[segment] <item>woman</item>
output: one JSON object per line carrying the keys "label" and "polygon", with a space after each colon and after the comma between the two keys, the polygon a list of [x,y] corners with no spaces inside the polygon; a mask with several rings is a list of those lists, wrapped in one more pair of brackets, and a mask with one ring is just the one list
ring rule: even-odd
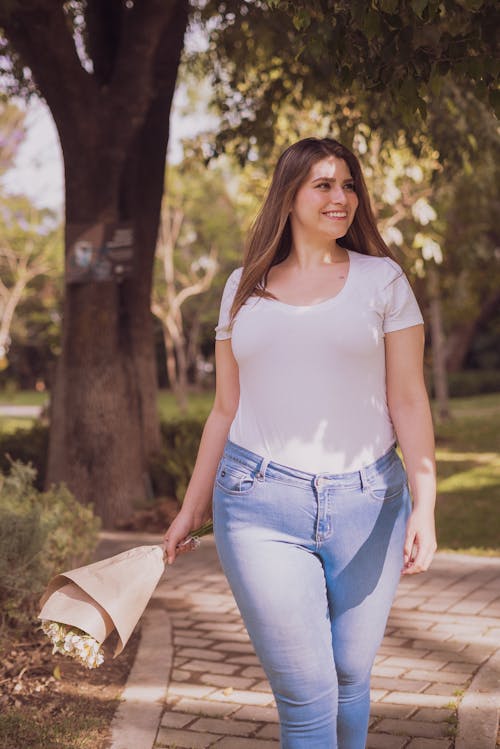
{"label": "woman", "polygon": [[[169,529],[165,540],[169,563],[174,561],[177,547],[208,515],[213,490],[214,530],[219,556],[253,643],[273,690],[280,713],[282,749],[364,749],[368,727],[370,671],[384,630],[400,575],[426,571],[436,548],[434,524],[435,480],[432,421],[422,373],[423,337],[422,318],[410,286],[378,233],[358,160],[349,150],[333,139],[306,138],[288,148],[279,159],[268,195],[250,235],[243,266],[231,274],[224,289],[216,335],[216,398],[202,437],[196,464],[181,511]],[[396,434],[406,464],[407,476],[394,447]]]}

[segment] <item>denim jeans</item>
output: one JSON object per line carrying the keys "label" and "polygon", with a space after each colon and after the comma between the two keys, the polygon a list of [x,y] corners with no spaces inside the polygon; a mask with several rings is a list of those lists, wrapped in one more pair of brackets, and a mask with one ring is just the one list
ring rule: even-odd
{"label": "denim jeans", "polygon": [[213,499],[215,537],[220,560],[255,649],[273,689],[280,717],[282,749],[365,749],[370,703],[370,674],[402,570],[405,528],[411,505],[406,474],[394,447],[372,464],[358,471],[342,474],[311,474],[271,462],[228,440],[217,470]]}

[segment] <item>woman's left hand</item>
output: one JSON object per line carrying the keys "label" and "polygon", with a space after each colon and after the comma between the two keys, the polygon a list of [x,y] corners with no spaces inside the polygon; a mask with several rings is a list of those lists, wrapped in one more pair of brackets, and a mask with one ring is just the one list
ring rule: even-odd
{"label": "woman's left hand", "polygon": [[406,534],[404,549],[404,564],[402,572],[403,575],[416,574],[427,570],[431,563],[437,547],[435,528],[434,512],[414,509],[407,523]]}

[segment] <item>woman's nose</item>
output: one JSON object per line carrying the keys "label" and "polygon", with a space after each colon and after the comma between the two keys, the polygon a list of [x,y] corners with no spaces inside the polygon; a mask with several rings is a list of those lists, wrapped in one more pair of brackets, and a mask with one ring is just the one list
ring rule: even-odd
{"label": "woman's nose", "polygon": [[342,186],[336,184],[332,189],[330,196],[334,202],[344,204],[346,204],[347,200],[346,192]]}

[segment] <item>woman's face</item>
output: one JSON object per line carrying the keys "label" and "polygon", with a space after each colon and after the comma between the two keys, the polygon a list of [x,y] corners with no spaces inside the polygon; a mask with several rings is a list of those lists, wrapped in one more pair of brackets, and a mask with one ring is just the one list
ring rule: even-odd
{"label": "woman's face", "polygon": [[337,239],[345,236],[352,223],[359,202],[355,190],[353,178],[345,161],[333,156],[329,156],[317,162],[312,166],[308,175],[296,193],[290,216],[292,232],[295,238],[299,235],[305,238]]}

